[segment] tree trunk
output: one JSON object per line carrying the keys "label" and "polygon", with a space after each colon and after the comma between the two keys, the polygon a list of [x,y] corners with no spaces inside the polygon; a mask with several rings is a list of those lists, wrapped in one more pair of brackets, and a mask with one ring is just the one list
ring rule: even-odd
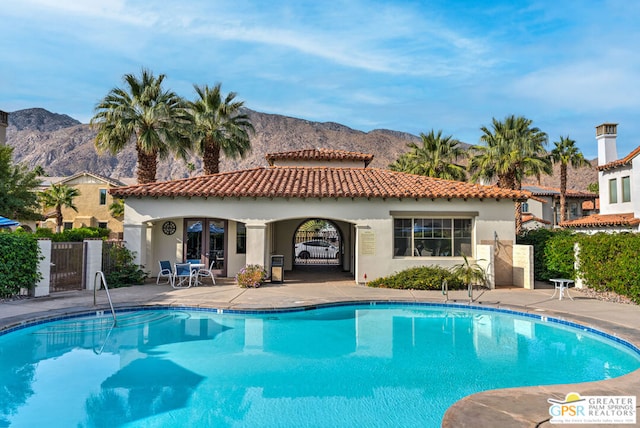
{"label": "tree trunk", "polygon": [[56,214],[56,233],[60,233],[62,231],[63,221],[62,209],[60,205],[55,206]]}
{"label": "tree trunk", "polygon": [[567,175],[567,165],[562,162],[560,170],[561,174],[560,191],[560,223],[566,222],[566,197]]}
{"label": "tree trunk", "polygon": [[203,170],[206,175],[215,174],[219,173],[220,150],[220,146],[216,142],[212,140],[207,140],[205,143],[203,157]]}
{"label": "tree trunk", "polygon": [[156,181],[157,157],[157,150],[153,151],[154,152],[148,154],[144,152],[137,146],[137,174],[138,184],[152,183]]}
{"label": "tree trunk", "polygon": [[516,235],[520,235],[522,231],[522,203],[520,202],[516,202],[515,205],[515,231]]}

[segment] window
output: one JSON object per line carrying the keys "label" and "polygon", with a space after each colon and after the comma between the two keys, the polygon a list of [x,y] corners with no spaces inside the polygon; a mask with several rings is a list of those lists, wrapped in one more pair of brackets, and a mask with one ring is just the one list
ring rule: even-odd
{"label": "window", "polygon": [[100,189],[100,193],[99,204],[102,205],[106,205],[107,195],[107,189]]}
{"label": "window", "polygon": [[609,203],[614,204],[612,203],[617,203],[617,179],[610,179],[609,182]]}
{"label": "window", "polygon": [[236,250],[237,254],[246,254],[246,225],[243,223],[237,223],[236,238],[236,246],[237,246]]}
{"label": "window", "polygon": [[73,222],[63,222],[63,230],[69,230],[73,228]]}
{"label": "window", "polygon": [[108,222],[98,222],[98,228],[100,228],[104,229],[108,228]]}
{"label": "window", "polygon": [[428,257],[448,257],[472,254],[472,219],[432,218],[401,218],[394,220],[394,256]]}
{"label": "window", "polygon": [[529,211],[529,207],[528,202],[524,202],[521,204],[522,212],[524,213],[528,213]]}
{"label": "window", "polygon": [[571,203],[570,206],[570,213],[569,217],[573,219],[578,217],[578,204],[576,203]]}
{"label": "window", "polygon": [[630,202],[631,200],[630,178],[629,176],[625,176],[627,177],[622,177],[621,182],[622,180],[622,202]]}

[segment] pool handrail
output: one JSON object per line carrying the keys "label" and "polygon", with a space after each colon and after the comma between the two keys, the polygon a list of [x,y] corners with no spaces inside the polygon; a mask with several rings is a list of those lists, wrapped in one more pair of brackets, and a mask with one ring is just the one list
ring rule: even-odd
{"label": "pool handrail", "polygon": [[105,277],[103,271],[97,271],[94,277],[94,296],[93,305],[96,306],[96,294],[99,287],[95,285],[99,276],[101,281],[104,286],[109,303],[113,318],[114,322],[113,326],[116,326],[117,322],[116,314],[114,308]]}

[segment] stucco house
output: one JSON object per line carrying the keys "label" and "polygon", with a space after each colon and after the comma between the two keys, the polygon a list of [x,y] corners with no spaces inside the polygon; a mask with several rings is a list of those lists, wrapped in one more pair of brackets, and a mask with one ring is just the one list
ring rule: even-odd
{"label": "stucco house", "polygon": [[527,200],[527,193],[489,186],[424,177],[368,167],[373,155],[336,150],[312,149],[266,155],[268,166],[169,181],[109,189],[111,195],[125,199],[124,239],[128,248],[135,252],[138,262],[157,276],[159,260],[179,261],[197,257],[207,264],[215,260],[216,275],[232,277],[246,264],[259,264],[269,268],[272,255],[284,255],[284,271],[295,268],[294,236],[300,225],[311,219],[322,219],[332,224],[339,234],[339,264],[344,272],[350,272],[358,283],[384,276],[415,266],[436,264],[448,267],[461,262],[463,253],[489,268],[494,284],[523,284],[523,273],[530,270],[530,256],[519,257],[515,239],[514,202]]}
{"label": "stucco house", "polygon": [[586,233],[607,232],[638,232],[640,228],[640,196],[637,189],[640,189],[640,146],[626,156],[618,159],[617,148],[617,124],[605,123],[596,127],[596,138],[598,146],[598,157],[599,213],[582,218],[562,223],[561,226],[571,228],[577,231]]}
{"label": "stucco house", "polygon": [[[41,177],[41,191],[45,190],[53,184],[63,184],[77,189],[80,194],[74,201],[77,211],[66,207],[62,207],[63,221],[63,229],[86,227],[110,228],[112,238],[122,238],[123,230],[122,219],[112,217],[109,207],[114,200],[113,196],[108,193],[109,189],[126,185],[125,180],[117,180],[97,174],[86,172],[81,172],[72,176],[66,177]],[[38,227],[44,227],[56,230],[55,214],[49,211],[45,213],[46,220],[40,223]]]}
{"label": "stucco house", "polygon": [[[560,198],[561,194],[560,189],[545,186],[528,184],[522,186],[522,189],[530,192],[531,196],[527,201],[522,204],[523,218],[523,228],[528,229],[533,229],[542,227],[547,228],[557,227],[560,222]],[[566,215],[567,221],[582,218],[585,214],[583,210],[586,202],[594,204],[598,194],[573,190],[568,189],[566,193]]]}

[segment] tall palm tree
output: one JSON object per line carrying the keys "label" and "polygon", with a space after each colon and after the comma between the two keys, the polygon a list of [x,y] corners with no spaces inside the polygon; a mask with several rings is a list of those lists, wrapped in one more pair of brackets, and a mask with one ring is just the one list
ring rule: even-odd
{"label": "tall palm tree", "polygon": [[202,86],[194,85],[198,98],[194,101],[186,104],[191,115],[192,125],[192,138],[195,148],[203,156],[203,167],[205,174],[213,174],[218,173],[221,153],[230,158],[243,157],[251,148],[249,133],[255,131],[248,115],[241,110],[245,103],[241,101],[234,101],[237,94],[233,92],[228,93],[224,99],[221,93],[221,84],[217,83],[212,89],[207,85]]}
{"label": "tall palm tree", "polygon": [[404,154],[395,162],[388,166],[391,170],[450,180],[466,181],[466,173],[464,167],[454,162],[464,153],[459,145],[459,141],[454,139],[450,136],[443,136],[441,129],[436,133],[432,129],[428,134],[420,133],[421,144],[412,143],[406,144],[410,151]]}
{"label": "tall palm tree", "polygon": [[74,199],[81,195],[78,189],[62,184],[52,184],[51,187],[39,194],[40,201],[45,208],[55,208],[56,218],[56,232],[60,233],[63,223],[62,207],[70,208],[77,212],[78,211],[74,203]]}
{"label": "tall palm tree", "polygon": [[122,218],[124,215],[124,200],[121,198],[114,198],[112,203],[110,204],[108,208],[110,213],[112,217],[117,218]]}
{"label": "tall palm tree", "polygon": [[135,142],[137,154],[137,171],[138,183],[146,183],[155,182],[158,158],[163,159],[175,152],[178,157],[185,158],[190,144],[184,127],[188,122],[188,115],[184,108],[184,101],[172,91],[163,90],[162,85],[165,78],[164,73],[156,77],[149,70],[143,69],[139,78],[131,73],[124,76],[126,89],[114,88],[96,105],[94,116],[89,123],[98,129],[95,144],[99,151],[108,151],[115,155],[131,142]]}
{"label": "tall palm tree", "polygon": [[[551,163],[547,156],[544,148],[547,142],[547,135],[538,128],[532,126],[532,121],[524,117],[511,115],[506,117],[502,122],[493,118],[491,130],[484,126],[480,129],[483,133],[480,139],[485,145],[475,145],[470,153],[469,169],[472,173],[471,181],[489,181],[496,180],[499,187],[515,190],[520,190],[524,178],[534,176],[540,179],[541,174],[552,174]],[[522,227],[522,208],[520,202],[516,202],[515,211],[516,233],[520,234]]]}
{"label": "tall palm tree", "polygon": [[555,147],[550,153],[549,157],[554,164],[560,164],[560,222],[566,221],[566,199],[567,177],[567,168],[569,164],[574,168],[592,166],[584,157],[579,148],[575,146],[576,142],[568,137],[560,137],[560,141],[554,143]]}

